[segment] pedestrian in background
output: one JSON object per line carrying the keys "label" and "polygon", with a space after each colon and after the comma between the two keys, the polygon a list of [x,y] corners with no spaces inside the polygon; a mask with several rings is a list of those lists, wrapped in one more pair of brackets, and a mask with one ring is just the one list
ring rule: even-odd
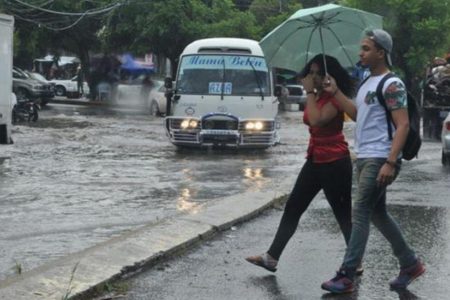
{"label": "pedestrian in background", "polygon": [[[252,256],[245,258],[249,262],[273,272],[277,271],[277,264],[285,247],[297,228],[300,218],[316,195],[323,190],[342,232],[346,243],[350,240],[351,228],[351,203],[352,165],[348,145],[342,132],[344,119],[344,115],[334,97],[335,95],[323,89],[325,74],[324,55],[319,54],[308,63],[300,74],[303,85],[307,93],[307,103],[304,111],[303,122],[309,127],[310,137],[305,163],[302,168],[292,191],[287,201],[282,218],[274,239],[268,251],[260,255]],[[325,56],[327,71],[337,79],[337,84],[342,92],[349,97],[354,93],[354,82],[348,73],[339,63],[336,59],[330,56]]]}
{"label": "pedestrian in background", "polygon": [[364,80],[364,79],[370,76],[370,71],[368,67],[363,65],[360,60],[355,65],[354,70],[353,68],[352,77],[356,80],[358,87]]}
{"label": "pedestrian in background", "polygon": [[77,69],[77,75],[76,73],[77,79],[77,89],[78,93],[80,96],[84,95],[84,89],[83,85],[84,81],[84,77],[82,69],[80,65],[79,65]]}
{"label": "pedestrian in background", "polygon": [[390,72],[391,60],[390,55],[393,45],[392,38],[385,30],[375,29],[367,32],[361,43],[360,57],[363,64],[369,66],[371,75],[359,88],[356,99],[356,106],[340,88],[336,81],[340,79],[330,73],[330,84],[324,90],[335,95],[340,107],[356,122],[355,137],[355,149],[357,156],[356,166],[357,170],[356,177],[358,188],[357,195],[353,202],[352,221],[353,225],[350,241],[347,247],[343,262],[335,277],[323,283],[321,288],[334,293],[353,292],[356,269],[363,257],[369,236],[370,220],[389,242],[400,265],[400,275],[389,282],[392,289],[404,288],[425,271],[424,265],[407,243],[397,224],[386,209],[386,188],[394,181],[400,170],[401,162],[401,151],[406,139],[409,128],[409,122],[407,108],[407,94],[404,83],[397,77],[392,77],[385,82],[382,90],[386,104],[391,113],[395,130],[392,141],[389,139],[386,112],[376,96],[377,86],[384,76]]}

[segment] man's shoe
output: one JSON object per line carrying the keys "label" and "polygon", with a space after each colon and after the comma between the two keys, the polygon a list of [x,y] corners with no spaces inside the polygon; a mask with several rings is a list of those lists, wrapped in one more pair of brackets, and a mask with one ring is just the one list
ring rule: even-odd
{"label": "man's shoe", "polygon": [[278,261],[271,257],[268,253],[265,253],[260,255],[252,256],[245,258],[247,261],[253,264],[264,268],[272,272],[276,272],[277,268],[276,269],[277,263]]}
{"label": "man's shoe", "polygon": [[348,275],[345,270],[341,269],[342,270],[337,271],[336,276],[330,280],[323,283],[322,282],[321,288],[330,292],[338,294],[349,293],[353,292],[354,290],[353,280],[348,277]]}
{"label": "man's shoe", "polygon": [[401,269],[399,275],[395,279],[391,280],[389,284],[392,289],[404,289],[413,281],[425,272],[425,267],[421,260],[418,259],[416,263],[413,265],[409,267],[403,268]]}

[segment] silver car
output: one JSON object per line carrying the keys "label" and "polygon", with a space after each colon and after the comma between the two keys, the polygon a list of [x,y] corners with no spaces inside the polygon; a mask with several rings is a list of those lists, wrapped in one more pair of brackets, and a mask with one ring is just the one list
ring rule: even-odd
{"label": "silver car", "polygon": [[289,93],[287,97],[287,103],[290,103],[299,104],[299,106],[300,110],[304,110],[306,103],[307,96],[303,86],[299,84],[290,84],[286,85],[287,90],[288,89]]}
{"label": "silver car", "polygon": [[166,105],[167,101],[165,95],[166,89],[164,85],[164,81],[158,80],[154,80],[154,86],[152,90],[150,91],[148,100],[147,104],[150,115],[154,116],[158,116],[165,115],[166,113]]}
{"label": "silver car", "polygon": [[450,113],[449,113],[443,122],[441,138],[442,144],[442,164],[445,165],[450,165]]}

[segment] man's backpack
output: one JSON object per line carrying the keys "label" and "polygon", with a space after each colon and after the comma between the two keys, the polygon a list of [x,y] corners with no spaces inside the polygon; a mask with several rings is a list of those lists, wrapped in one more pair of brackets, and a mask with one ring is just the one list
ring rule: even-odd
{"label": "man's backpack", "polygon": [[[422,143],[420,133],[420,113],[419,106],[415,98],[407,90],[407,101],[409,121],[409,130],[408,135],[406,141],[402,150],[403,159],[410,160],[418,156],[418,153]],[[392,140],[392,130],[391,126],[392,122],[392,117],[391,113],[388,109],[382,92],[384,84],[389,78],[396,77],[396,75],[392,73],[389,73],[382,78],[377,87],[376,93],[380,103],[384,108],[386,112],[387,121],[388,129],[389,139]]]}

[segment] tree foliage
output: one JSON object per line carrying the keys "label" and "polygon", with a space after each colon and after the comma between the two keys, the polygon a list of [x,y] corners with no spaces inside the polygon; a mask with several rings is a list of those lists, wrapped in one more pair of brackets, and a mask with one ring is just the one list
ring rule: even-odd
{"label": "tree foliage", "polygon": [[381,0],[377,1],[365,0],[343,0],[342,4],[378,14],[384,17],[384,28],[391,33],[394,41],[393,56],[393,63],[404,75],[407,84],[414,85],[421,79],[425,67],[431,60],[434,56],[442,56],[449,51],[450,41],[450,37],[446,30],[450,24],[450,4],[448,1],[436,0]]}
{"label": "tree foliage", "polygon": [[123,45],[121,50],[126,50],[141,54],[151,52],[163,55],[171,60],[173,68],[176,68],[178,58],[185,46],[196,39],[220,36],[228,36],[250,38],[259,38],[259,29],[255,24],[255,17],[250,13],[241,11],[236,8],[232,1],[228,0],[155,0],[150,2],[131,2],[126,9],[118,11],[108,19],[108,26],[103,35],[105,49],[117,44]]}
{"label": "tree foliage", "polygon": [[[258,40],[284,21],[298,9],[336,1],[316,0],[136,0],[121,1],[115,0],[80,1],[64,0],[55,1],[39,0],[30,0],[25,2],[63,12],[83,12],[117,3],[122,5],[105,14],[84,18],[68,29],[60,31],[50,30],[23,20],[44,17],[56,23],[56,17],[26,9],[13,11],[13,2],[17,6],[17,1],[1,0],[0,11],[16,14],[15,49],[15,60],[23,65],[28,64],[34,58],[50,52],[57,54],[63,51],[74,53],[87,63],[91,52],[121,53],[129,51],[137,55],[152,52],[169,58],[175,67],[178,58],[185,46],[196,39],[220,36],[242,37]],[[338,3],[383,15],[385,28],[392,34],[394,41],[393,59],[396,66],[404,73],[407,83],[421,74],[424,67],[433,56],[441,56],[450,50],[450,41],[445,29],[450,25],[450,2],[441,0],[342,0]],[[59,22],[73,22],[73,18],[59,16]]]}
{"label": "tree foliage", "polygon": [[15,18],[15,36],[14,63],[28,68],[32,63],[33,59],[49,53],[55,54],[57,56],[63,52],[72,53],[79,57],[83,64],[87,68],[89,64],[89,52],[98,50],[100,45],[98,34],[99,30],[103,27],[105,13],[93,14],[95,10],[110,6],[116,2],[112,0],[84,1],[44,1],[40,0],[26,1],[27,5],[14,1],[3,0],[3,9],[5,13],[12,14]]}

